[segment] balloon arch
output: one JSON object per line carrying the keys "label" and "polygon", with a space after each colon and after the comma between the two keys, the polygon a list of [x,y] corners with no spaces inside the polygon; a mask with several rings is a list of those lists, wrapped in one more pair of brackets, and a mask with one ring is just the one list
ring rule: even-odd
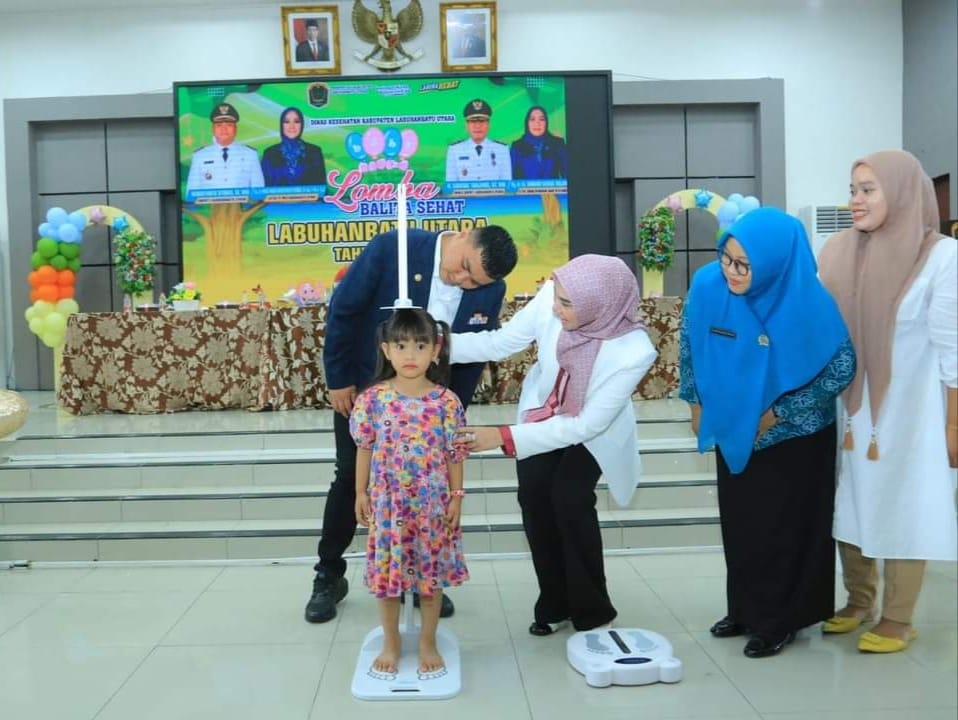
{"label": "balloon arch", "polygon": [[662,296],[664,288],[664,272],[671,266],[674,256],[675,216],[681,212],[698,209],[708,211],[717,218],[720,232],[725,230],[741,216],[762,205],[757,198],[734,193],[727,198],[708,190],[695,188],[682,190],[669,194],[643,215],[638,224],[637,253],[642,272],[642,291],[644,297]]}

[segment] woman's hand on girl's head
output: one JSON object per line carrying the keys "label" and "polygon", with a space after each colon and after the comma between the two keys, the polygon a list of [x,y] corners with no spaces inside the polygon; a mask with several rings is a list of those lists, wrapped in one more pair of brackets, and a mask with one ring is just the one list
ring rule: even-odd
{"label": "woman's hand on girl's head", "polygon": [[371,502],[367,492],[357,493],[355,505],[355,515],[358,524],[364,527],[369,527],[372,521]]}

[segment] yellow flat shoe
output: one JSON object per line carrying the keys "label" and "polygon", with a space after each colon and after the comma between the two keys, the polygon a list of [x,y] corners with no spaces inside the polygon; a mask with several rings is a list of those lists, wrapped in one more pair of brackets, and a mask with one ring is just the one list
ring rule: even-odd
{"label": "yellow flat shoe", "polygon": [[872,618],[868,617],[864,618],[840,616],[835,615],[822,623],[822,633],[842,634],[851,632],[857,629],[862,623],[871,622]]}
{"label": "yellow flat shoe", "polygon": [[918,633],[914,628],[909,630],[908,639],[904,639],[883,636],[870,632],[865,632],[861,637],[858,644],[858,650],[862,652],[873,653],[892,653],[899,652],[907,648],[910,642],[916,638]]}

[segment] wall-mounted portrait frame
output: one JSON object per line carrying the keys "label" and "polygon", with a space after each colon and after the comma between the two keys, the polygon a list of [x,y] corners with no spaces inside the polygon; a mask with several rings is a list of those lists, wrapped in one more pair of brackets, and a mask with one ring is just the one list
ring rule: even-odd
{"label": "wall-mounted portrait frame", "polygon": [[341,61],[338,12],[338,7],[334,5],[322,5],[318,6],[283,6],[281,10],[285,63],[286,76],[337,74],[341,73]]}
{"label": "wall-mounted portrait frame", "polygon": [[441,64],[443,72],[497,70],[497,26],[496,1],[487,2],[453,2],[440,4]]}

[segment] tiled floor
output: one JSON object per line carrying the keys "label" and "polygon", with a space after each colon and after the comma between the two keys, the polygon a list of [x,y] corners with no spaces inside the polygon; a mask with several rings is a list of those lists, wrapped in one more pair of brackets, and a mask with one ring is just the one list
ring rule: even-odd
{"label": "tiled floor", "polygon": [[916,617],[920,637],[906,652],[889,656],[864,656],[855,651],[856,636],[823,637],[817,628],[806,629],[779,657],[752,661],[741,654],[743,639],[714,640],[706,629],[723,612],[724,564],[720,553],[617,555],[607,559],[607,572],[621,627],[646,627],[668,636],[686,671],[680,684],[593,689],[565,662],[565,633],[543,639],[526,634],[536,589],[529,559],[470,559],[471,583],[453,592],[458,612],[447,622],[462,644],[463,692],[453,700],[430,703],[363,703],[352,698],[349,688],[361,638],[376,622],[375,603],[358,583],[359,564],[351,564],[352,589],[334,622],[311,626],[301,618],[312,575],[309,564],[201,566],[71,567],[0,570],[0,718],[7,720],[218,720],[321,720],[361,718],[391,712],[402,718],[598,719],[849,720],[954,720],[958,706],[958,577],[954,564],[933,564],[928,575]]}

